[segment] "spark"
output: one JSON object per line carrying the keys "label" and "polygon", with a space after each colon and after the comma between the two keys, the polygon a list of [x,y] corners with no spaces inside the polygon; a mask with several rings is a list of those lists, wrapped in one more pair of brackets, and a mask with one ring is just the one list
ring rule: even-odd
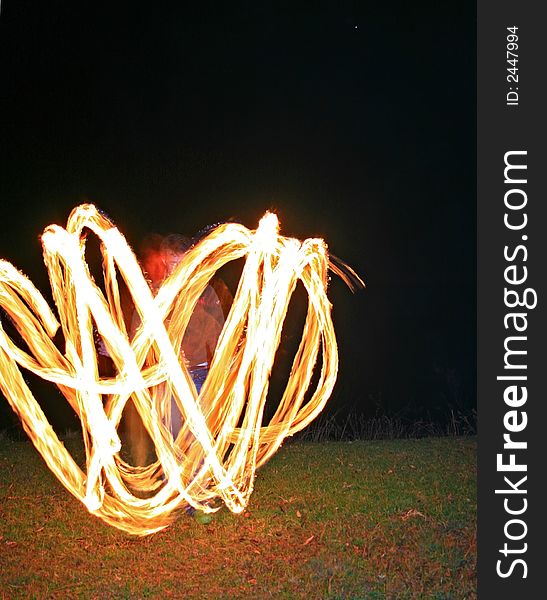
{"label": "spark", "polygon": [[[181,510],[190,506],[208,513],[219,509],[221,500],[234,514],[242,512],[250,500],[257,468],[264,464],[287,438],[307,426],[323,410],[335,384],[338,366],[337,344],[326,291],[328,267],[344,277],[344,271],[329,260],[326,244],[320,239],[298,240],[281,236],[276,215],[267,212],[254,232],[236,223],[222,223],[187,253],[154,297],[135,256],[121,232],[94,205],[84,204],[73,209],[65,228],[51,224],[42,235],[43,254],[57,311],[57,316],[31,281],[8,262],[0,259],[0,307],[9,315],[26,347],[19,347],[0,324],[0,388],[44,461],[69,492],[106,523],[135,535],[148,535],[169,525]],[[215,273],[228,262],[244,258],[243,271],[212,360],[209,373],[199,396],[180,354],[182,338],[197,301]],[[265,424],[264,411],[270,377],[289,302],[298,282],[302,283],[309,297],[302,339],[293,360],[290,376],[273,417]],[[86,465],[79,465],[61,442],[24,379],[21,368],[57,385],[81,423]],[[132,402],[155,448],[155,461],[140,468],[125,460],[118,428],[127,402]],[[104,291],[94,280],[85,259],[86,240],[90,231],[100,239],[103,262]],[[124,323],[119,281],[123,279],[142,324],[130,340]],[[116,367],[114,376],[100,374],[93,333],[96,328]],[[183,416],[183,425],[175,440],[169,429],[172,397]],[[306,397],[318,359],[322,363],[316,387]],[[60,328],[64,342],[63,351],[52,340]]]}

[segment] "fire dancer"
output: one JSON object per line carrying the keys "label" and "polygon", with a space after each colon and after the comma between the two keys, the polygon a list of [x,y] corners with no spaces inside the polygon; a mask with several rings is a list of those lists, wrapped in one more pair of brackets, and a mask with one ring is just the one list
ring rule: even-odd
{"label": "fire dancer", "polygon": [[[208,285],[199,299],[187,327],[182,344],[182,358],[185,362],[199,395],[199,393],[208,373],[213,354],[224,323],[224,315],[220,300],[212,285]],[[171,234],[165,238],[161,244],[161,257],[165,266],[164,278],[171,275],[192,243],[190,239],[184,236],[176,234]],[[182,427],[182,417],[173,399],[171,405],[171,432],[175,438]],[[159,287],[163,280],[157,283]]]}
{"label": "fire dancer", "polygon": [[[189,321],[183,338],[180,357],[186,366],[199,394],[207,376],[214,351],[224,323],[226,306],[232,298],[226,284],[216,277],[206,288],[199,299]],[[141,264],[153,292],[155,295],[165,279],[172,274],[186,252],[199,239],[176,234],[171,234],[164,237],[153,234],[146,239],[141,252]],[[149,451],[149,443],[141,421],[135,409],[131,407],[128,414],[129,434],[135,462],[140,465],[146,464]],[[173,397],[171,403],[171,412],[170,431],[175,439],[182,427],[182,415]],[[135,310],[133,314],[130,330],[133,335],[141,322]],[[224,301],[221,301],[215,289],[219,291]]]}

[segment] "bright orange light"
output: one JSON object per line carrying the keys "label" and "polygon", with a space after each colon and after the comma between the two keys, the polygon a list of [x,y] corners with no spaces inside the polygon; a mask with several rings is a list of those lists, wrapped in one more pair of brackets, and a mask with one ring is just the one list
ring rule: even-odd
{"label": "bright orange light", "polygon": [[[298,240],[279,236],[277,216],[266,213],[255,232],[233,222],[221,225],[189,250],[154,298],[133,252],[118,229],[92,205],[81,205],[72,211],[65,229],[51,224],[41,236],[45,260],[58,313],[58,320],[37,288],[8,262],[0,260],[0,306],[10,315],[29,351],[19,348],[0,326],[0,387],[38,451],[61,483],[93,513],[109,524],[133,534],[146,535],[168,526],[177,510],[189,505],[207,512],[218,510],[209,504],[218,497],[234,512],[241,512],[250,500],[256,469],[271,457],[286,437],[304,428],[321,412],[334,386],[338,365],[337,347],[326,290],[328,266],[340,275],[339,269],[330,263],[324,242],[319,239]],[[236,294],[213,357],[210,370],[199,397],[184,362],[179,360],[182,339],[195,305],[213,275],[226,263],[244,257],[245,263]],[[302,282],[310,298],[303,334],[280,405],[267,425],[262,422],[270,375],[289,302],[298,280]],[[85,472],[80,468],[55,433],[22,376],[20,366],[57,385],[81,421],[86,455]],[[145,467],[135,467],[122,459],[118,428],[126,402],[133,402],[155,447],[157,461]],[[93,280],[85,260],[86,228],[100,237],[106,294]],[[124,280],[143,324],[129,341],[121,307],[118,277]],[[100,376],[92,326],[98,330],[116,367],[116,376]],[[169,429],[172,396],[183,414],[183,427],[175,440]],[[322,365],[317,386],[308,400],[304,401],[321,348]],[[64,339],[64,354],[51,341],[60,326]]]}

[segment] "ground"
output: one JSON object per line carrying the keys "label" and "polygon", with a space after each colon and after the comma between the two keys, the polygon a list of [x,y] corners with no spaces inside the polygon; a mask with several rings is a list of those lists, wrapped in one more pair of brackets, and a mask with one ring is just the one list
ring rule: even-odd
{"label": "ground", "polygon": [[0,444],[0,598],[179,598],[434,599],[438,600],[476,598],[476,438],[448,437],[402,440],[308,443],[286,443],[276,456],[260,470],[247,512],[233,516],[225,507],[209,520],[183,515],[168,529],[145,538],[133,537],[103,524],[66,492],[49,471],[31,444],[4,440]]}

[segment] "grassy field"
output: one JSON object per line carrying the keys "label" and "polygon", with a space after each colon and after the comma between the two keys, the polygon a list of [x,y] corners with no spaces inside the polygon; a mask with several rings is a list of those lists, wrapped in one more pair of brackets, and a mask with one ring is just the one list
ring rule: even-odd
{"label": "grassy field", "polygon": [[412,440],[307,443],[289,443],[260,471],[247,513],[235,517],[224,507],[208,524],[184,514],[165,531],[145,538],[132,537],[107,526],[93,516],[58,483],[29,443],[4,441],[0,442],[0,598],[179,598],[432,599],[440,600],[476,598],[476,438],[444,438]]}

